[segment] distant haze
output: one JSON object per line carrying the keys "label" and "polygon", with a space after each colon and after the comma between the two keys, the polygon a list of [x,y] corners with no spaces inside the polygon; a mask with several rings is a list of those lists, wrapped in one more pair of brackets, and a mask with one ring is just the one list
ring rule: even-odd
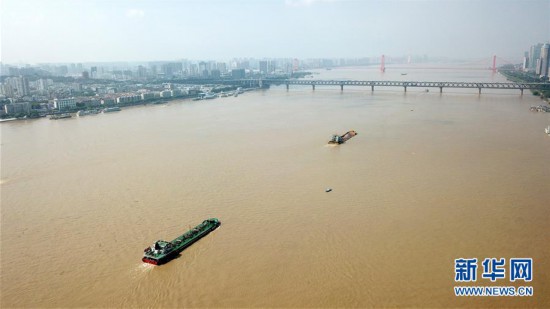
{"label": "distant haze", "polygon": [[422,55],[457,58],[487,58],[495,54],[502,58],[519,59],[532,44],[550,41],[550,0],[487,0],[483,1],[451,0],[444,1],[420,0],[375,1],[371,0],[343,1],[333,0],[270,0],[262,1],[242,0],[238,1],[206,0],[195,1],[157,0],[1,0],[1,59],[2,63],[18,63],[110,61],[136,61],[186,59],[228,59],[234,57],[271,57],[314,58],[349,57]]}

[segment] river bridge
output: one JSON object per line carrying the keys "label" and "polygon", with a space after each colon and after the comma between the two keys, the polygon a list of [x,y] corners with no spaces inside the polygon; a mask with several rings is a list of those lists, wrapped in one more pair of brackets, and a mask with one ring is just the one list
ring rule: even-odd
{"label": "river bridge", "polygon": [[339,86],[343,92],[345,86],[358,86],[371,87],[371,91],[374,91],[375,87],[402,87],[406,93],[409,87],[424,88],[439,88],[441,94],[444,88],[467,88],[478,89],[480,95],[483,89],[498,89],[502,90],[509,89],[515,89],[520,90],[522,95],[524,89],[533,90],[550,90],[550,83],[530,83],[508,82],[503,83],[493,82],[441,82],[419,81],[368,81],[346,80],[303,80],[299,79],[295,80],[288,79],[286,80],[273,81],[267,80],[261,80],[262,85],[266,83],[279,85],[284,84],[288,90],[291,85],[300,85],[311,86],[314,91],[316,86]]}
{"label": "river bridge", "polygon": [[444,88],[463,88],[478,89],[480,95],[483,89],[511,90],[512,89],[520,90],[522,95],[524,90],[550,90],[550,83],[535,83],[513,82],[471,82],[449,81],[378,81],[356,80],[324,80],[302,79],[221,79],[217,80],[209,79],[190,79],[186,80],[180,80],[176,82],[187,84],[208,84],[213,85],[218,84],[247,87],[268,87],[272,85],[285,85],[288,91],[291,85],[311,86],[314,91],[317,86],[339,86],[342,92],[345,86],[350,86],[371,87],[371,91],[375,91],[375,87],[402,87],[406,93],[407,88],[438,88],[441,94]]}

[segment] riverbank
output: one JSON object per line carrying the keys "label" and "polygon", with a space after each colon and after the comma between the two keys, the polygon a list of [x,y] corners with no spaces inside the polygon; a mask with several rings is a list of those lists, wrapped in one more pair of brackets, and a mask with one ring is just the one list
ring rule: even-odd
{"label": "riverbank", "polygon": [[[185,95],[174,97],[158,98],[131,103],[121,104],[111,104],[100,106],[90,106],[59,111],[60,110],[51,110],[45,113],[39,114],[35,117],[23,116],[25,117],[10,117],[1,119],[0,122],[4,122],[20,120],[39,119],[49,115],[52,116],[63,114],[74,114],[80,111],[88,111],[101,110],[107,108],[117,107],[124,108],[151,105],[155,105],[166,104],[173,101],[199,101],[204,99],[198,97],[197,93],[192,95]],[[242,87],[232,86],[213,90],[212,93],[217,96],[210,99],[221,97],[227,97],[225,96],[219,96],[226,91],[236,91]],[[246,92],[257,90],[262,88],[254,87],[243,88],[240,90],[239,94]]]}
{"label": "riverbank", "polygon": [[[524,72],[516,71],[506,71],[502,70],[504,71],[499,71],[502,75],[506,77],[509,81],[523,83],[544,83],[545,81],[533,75]],[[547,104],[550,104],[550,90],[531,90],[532,94],[536,96],[540,96]]]}

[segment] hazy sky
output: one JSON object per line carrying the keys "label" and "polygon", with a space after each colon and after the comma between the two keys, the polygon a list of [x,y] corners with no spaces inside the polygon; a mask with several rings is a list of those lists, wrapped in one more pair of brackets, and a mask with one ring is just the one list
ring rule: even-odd
{"label": "hazy sky", "polygon": [[531,44],[550,41],[550,0],[276,0],[18,0],[0,0],[1,61],[5,63],[26,62],[32,63],[45,62],[133,61],[188,59],[229,59],[233,57],[291,57],[302,58],[345,57],[421,55],[476,58],[490,57],[494,54],[504,58],[519,59]]}

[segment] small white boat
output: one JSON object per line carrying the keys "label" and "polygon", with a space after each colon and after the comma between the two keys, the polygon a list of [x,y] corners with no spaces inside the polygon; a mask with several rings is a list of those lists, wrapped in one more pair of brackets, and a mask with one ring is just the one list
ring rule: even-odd
{"label": "small white boat", "polygon": [[105,113],[116,112],[121,111],[120,107],[107,107],[109,108],[105,108],[103,111],[103,113]]}
{"label": "small white boat", "polygon": [[545,127],[545,133],[549,134],[550,136],[550,127],[549,125],[546,129]]}
{"label": "small white boat", "polygon": [[214,93],[206,93],[203,97],[203,99],[207,100],[210,99],[214,99],[218,97],[218,95]]}
{"label": "small white boat", "polygon": [[88,115],[95,115],[99,114],[99,110],[81,110],[76,113],[76,114],[78,117],[82,117]]}

